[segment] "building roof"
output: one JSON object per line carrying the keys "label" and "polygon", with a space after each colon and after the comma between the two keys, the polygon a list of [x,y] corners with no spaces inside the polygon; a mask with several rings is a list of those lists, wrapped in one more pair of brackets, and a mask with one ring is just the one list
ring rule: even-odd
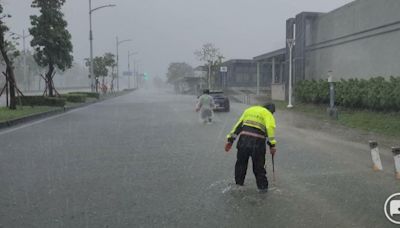
{"label": "building roof", "polygon": [[255,61],[260,61],[269,59],[273,57],[278,57],[276,56],[284,55],[286,52],[286,48],[281,48],[283,49],[280,49],[267,53],[257,56],[252,59]]}
{"label": "building roof", "polygon": [[230,60],[223,62],[222,65],[232,64],[239,63],[254,63],[254,60],[250,59],[230,59]]}

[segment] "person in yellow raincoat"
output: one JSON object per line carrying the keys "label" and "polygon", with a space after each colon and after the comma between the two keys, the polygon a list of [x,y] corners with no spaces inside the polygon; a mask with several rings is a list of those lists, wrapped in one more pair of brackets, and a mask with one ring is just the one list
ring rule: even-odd
{"label": "person in yellow raincoat", "polygon": [[231,131],[227,136],[227,141],[225,145],[225,151],[228,152],[231,148],[236,138],[239,137],[237,145],[237,160],[235,166],[235,180],[237,185],[243,186],[246,174],[249,159],[251,156],[253,167],[253,172],[255,176],[258,189],[262,192],[266,192],[268,189],[268,180],[266,176],[265,163],[266,145],[269,145],[271,154],[274,155],[276,152],[276,147],[275,130],[276,126],[273,114],[275,111],[275,104],[267,104],[263,106],[254,106],[245,110]]}

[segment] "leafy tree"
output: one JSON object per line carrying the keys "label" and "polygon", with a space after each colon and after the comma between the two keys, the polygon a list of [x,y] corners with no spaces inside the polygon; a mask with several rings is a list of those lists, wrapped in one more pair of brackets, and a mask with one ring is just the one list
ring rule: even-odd
{"label": "leafy tree", "polygon": [[[95,57],[93,60],[93,68],[94,74],[97,80],[100,77],[102,77],[102,83],[104,86],[105,82],[105,78],[109,75],[109,72],[111,72],[112,78],[112,82],[113,84],[114,74],[114,70],[116,66],[115,55],[111,53],[107,53],[103,56]],[[86,63],[85,64],[88,68],[90,65],[90,61],[89,59],[85,59]],[[97,91],[97,87],[96,85],[96,89]]]}
{"label": "leafy tree", "polygon": [[33,0],[31,7],[40,9],[41,16],[34,15],[30,16],[32,28],[28,30],[33,37],[31,44],[35,51],[34,57],[39,66],[48,68],[46,75],[47,82],[48,84],[49,96],[54,96],[53,89],[53,74],[56,68],[62,71],[71,68],[73,60],[72,52],[73,48],[71,41],[71,35],[67,29],[67,23],[64,19],[64,15],[61,11],[61,7],[65,4],[65,0]]}
{"label": "leafy tree", "polygon": [[207,78],[209,90],[210,88],[211,90],[211,77],[213,69],[215,66],[219,66],[222,61],[223,57],[218,48],[215,47],[213,43],[207,43],[202,46],[201,50],[198,50],[194,52],[195,56],[201,61],[205,63],[208,67],[208,80]]}
{"label": "leafy tree", "polygon": [[185,77],[193,77],[194,75],[194,71],[193,67],[186,63],[171,63],[169,66],[167,76],[167,82],[172,84],[179,79]]}
{"label": "leafy tree", "polygon": [[219,56],[218,56],[216,60],[211,63],[211,76],[214,80],[214,83],[216,79],[217,80],[218,75],[219,77],[220,68],[222,65],[224,57],[221,55]]}
{"label": "leafy tree", "polygon": [[[113,91],[114,86],[115,72],[114,72],[117,65],[116,64],[115,55],[111,53],[105,53],[103,59],[104,57],[105,66],[110,70],[112,79],[111,80],[111,90]],[[103,83],[104,85],[104,82]]]}
{"label": "leafy tree", "polygon": [[[108,77],[108,70],[106,64],[105,58],[101,56],[99,57],[95,57],[93,60],[93,69],[94,75],[96,79],[96,82],[98,82],[98,78],[102,77],[103,79],[103,85],[104,83],[104,79],[107,75]],[[86,59],[86,66],[90,66],[90,60],[88,59]],[[98,90],[97,85],[99,83],[96,83],[96,91]]]}
{"label": "leafy tree", "polygon": [[108,70],[105,64],[104,58],[102,57],[95,57],[93,61],[94,67],[94,73],[97,78],[102,77],[104,78],[105,77],[108,75]]}
{"label": "leafy tree", "polygon": [[7,18],[11,17],[10,15],[6,14],[3,13],[3,7],[1,1],[0,4],[0,50],[2,58],[6,66],[6,72],[5,72],[8,78],[10,93],[10,109],[16,109],[16,83],[13,64],[14,59],[19,55],[19,53],[15,48],[15,47],[12,42],[13,41],[8,41],[5,37],[6,34],[9,30],[8,26],[6,25],[4,20]]}

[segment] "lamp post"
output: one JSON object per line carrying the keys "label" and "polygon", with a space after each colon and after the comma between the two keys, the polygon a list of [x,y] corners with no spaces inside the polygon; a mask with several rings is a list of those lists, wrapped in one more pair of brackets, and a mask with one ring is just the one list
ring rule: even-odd
{"label": "lamp post", "polygon": [[119,91],[119,45],[121,45],[123,43],[129,42],[133,40],[129,39],[123,40],[120,41],[117,35],[116,40],[116,50],[117,66],[117,91]]}
{"label": "lamp post", "polygon": [[[22,35],[14,32],[10,33],[13,35],[15,35],[19,38],[22,38],[23,42],[23,73],[24,79],[26,79],[27,73],[26,53],[26,38],[27,38],[32,35],[29,34],[25,35],[25,31],[24,29]],[[30,90],[30,79],[28,76],[28,90]]]}
{"label": "lamp post", "polygon": [[135,85],[135,89],[138,89],[139,87],[139,78],[138,80],[139,72],[139,64],[140,60],[136,59],[134,59],[134,77]]}
{"label": "lamp post", "polygon": [[260,62],[257,62],[257,83],[256,94],[257,96],[260,95]]}
{"label": "lamp post", "polygon": [[292,68],[292,56],[293,48],[295,44],[295,40],[293,39],[287,39],[287,43],[289,48],[289,86],[288,103],[288,108],[292,108],[293,107],[292,102]]}
{"label": "lamp post", "polygon": [[338,111],[336,107],[335,106],[335,97],[334,78],[332,72],[333,71],[328,71],[328,82],[330,86],[330,106],[327,110],[329,116],[333,119],[338,119]]}
{"label": "lamp post", "polygon": [[111,7],[115,7],[117,5],[113,4],[103,5],[92,9],[92,0],[89,0],[89,21],[90,29],[89,33],[90,47],[90,69],[91,87],[91,91],[94,92],[95,90],[95,79],[94,74],[93,55],[93,40],[92,21],[92,13],[103,8]]}
{"label": "lamp post", "polygon": [[132,77],[130,69],[130,57],[139,54],[136,52],[132,52],[128,51],[128,71],[130,75],[128,75],[128,89],[130,89],[130,78]]}

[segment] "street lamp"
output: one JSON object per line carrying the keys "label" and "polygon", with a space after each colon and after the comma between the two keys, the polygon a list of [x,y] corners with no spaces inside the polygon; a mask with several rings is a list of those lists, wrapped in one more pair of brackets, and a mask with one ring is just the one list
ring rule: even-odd
{"label": "street lamp", "polygon": [[136,87],[134,88],[138,89],[139,87],[139,78],[138,80],[139,72],[139,64],[140,60],[138,59],[134,59],[134,75],[135,85]]}
{"label": "street lamp", "polygon": [[[22,38],[23,42],[23,74],[25,80],[26,78],[26,74],[27,74],[26,70],[27,66],[26,61],[26,38],[27,38],[32,35],[29,34],[25,35],[25,31],[24,29],[22,35],[14,32],[11,32],[11,34],[17,36],[18,38]],[[30,90],[30,79],[28,76],[28,90]]]}
{"label": "street lamp", "polygon": [[292,57],[293,48],[295,44],[295,40],[293,39],[287,39],[287,43],[289,48],[289,89],[288,106],[286,107],[291,108],[293,107],[292,102],[292,60],[293,62]]}
{"label": "street lamp", "polygon": [[130,89],[130,79],[132,75],[130,73],[131,73],[130,68],[130,57],[139,54],[136,52],[132,52],[128,51],[128,70],[129,74],[131,75],[128,75],[128,89]]}
{"label": "street lamp", "polygon": [[328,109],[327,108],[328,115],[332,118],[337,120],[338,118],[338,111],[336,107],[335,106],[335,87],[334,83],[335,83],[334,77],[332,71],[328,71],[328,81],[330,89],[330,105]]}
{"label": "street lamp", "polygon": [[92,16],[93,12],[99,10],[103,8],[111,7],[115,7],[117,5],[113,4],[110,4],[97,7],[93,9],[92,8],[92,0],[89,0],[89,19],[90,29],[89,33],[90,47],[90,69],[91,87],[91,91],[94,92],[95,90],[95,79],[94,74],[93,55],[93,40],[92,21]]}
{"label": "street lamp", "polygon": [[129,42],[133,40],[129,39],[123,40],[120,41],[117,35],[116,40],[116,49],[117,55],[116,53],[117,61],[117,91],[119,91],[119,45],[121,45],[123,43]]}

